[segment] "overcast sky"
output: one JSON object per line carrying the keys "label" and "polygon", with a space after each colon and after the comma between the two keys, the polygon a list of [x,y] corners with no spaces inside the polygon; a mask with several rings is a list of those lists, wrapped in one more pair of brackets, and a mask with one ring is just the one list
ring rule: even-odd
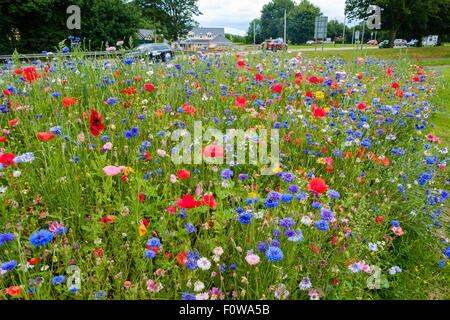
{"label": "overcast sky", "polygon": [[[226,33],[241,35],[245,35],[252,20],[260,17],[263,6],[271,1],[269,0],[198,0],[198,7],[202,15],[193,18],[199,22],[201,27],[224,27]],[[328,16],[328,20],[336,19],[342,23],[344,19],[345,0],[308,0],[321,9],[323,15]],[[293,0],[297,4],[302,0]]]}

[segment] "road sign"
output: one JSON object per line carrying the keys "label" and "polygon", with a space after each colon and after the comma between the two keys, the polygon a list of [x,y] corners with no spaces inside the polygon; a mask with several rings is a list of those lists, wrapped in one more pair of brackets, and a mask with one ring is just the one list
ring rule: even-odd
{"label": "road sign", "polygon": [[328,17],[325,16],[315,17],[315,26],[314,37],[316,40],[319,39],[324,40],[327,36],[327,27]]}

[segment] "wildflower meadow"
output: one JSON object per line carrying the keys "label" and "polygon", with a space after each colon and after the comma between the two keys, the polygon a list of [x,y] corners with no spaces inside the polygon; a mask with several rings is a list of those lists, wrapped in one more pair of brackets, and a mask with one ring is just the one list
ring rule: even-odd
{"label": "wildflower meadow", "polygon": [[[433,115],[446,109],[436,93],[443,80],[436,70],[422,66],[420,60],[383,60],[357,51],[345,57],[333,54],[323,57],[304,56],[301,52],[203,52],[181,55],[167,61],[132,58],[125,53],[95,58],[85,56],[79,39],[71,37],[61,44],[60,52],[46,59],[25,62],[16,55],[0,68],[0,193],[0,299],[143,299],[162,300],[385,299],[426,298],[435,283],[448,284],[450,247],[447,242],[449,182],[447,171],[448,147],[433,126]],[[416,249],[426,263],[426,267],[406,262]]]}

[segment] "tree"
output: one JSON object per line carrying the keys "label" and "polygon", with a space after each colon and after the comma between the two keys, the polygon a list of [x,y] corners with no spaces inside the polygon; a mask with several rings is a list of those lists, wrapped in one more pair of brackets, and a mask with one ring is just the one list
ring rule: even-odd
{"label": "tree", "polygon": [[322,14],[319,8],[315,6],[307,0],[303,0],[289,12],[287,19],[287,30],[288,38],[293,44],[297,44],[304,43],[314,37],[315,19],[318,16]]}
{"label": "tree", "polygon": [[[137,31],[137,12],[133,9],[132,5],[121,0],[24,0],[20,1],[0,0],[0,13],[2,17],[0,21],[0,53],[10,54],[16,49],[21,53],[38,53],[44,50],[52,52],[59,43],[71,35],[89,41],[91,49],[100,49],[104,41],[128,40],[129,36],[135,36]],[[81,29],[68,29],[66,23],[69,16],[66,11],[70,5],[79,5],[81,14]]]}
{"label": "tree", "polygon": [[[389,46],[392,47],[397,34],[401,27],[408,28],[408,25],[414,24],[414,29],[419,33],[423,33],[430,27],[427,27],[431,13],[430,9],[434,8],[437,12],[442,10],[437,3],[444,3],[448,0],[346,0],[346,11],[350,20],[366,19],[369,15],[365,12],[370,4],[377,5],[382,9],[381,14],[381,19],[382,29],[389,30]],[[443,23],[448,27],[448,16],[441,15],[442,19],[446,20],[447,23]]]}
{"label": "tree", "polygon": [[252,43],[253,45],[254,37],[254,31],[255,33],[255,44],[257,44],[262,43],[265,39],[262,34],[261,26],[261,22],[260,19],[255,19],[250,22],[246,38],[246,43]]}
{"label": "tree", "polygon": [[153,21],[158,22],[165,27],[164,35],[168,40],[177,41],[180,37],[184,36],[194,27],[199,25],[193,20],[192,16],[201,14],[197,6],[197,0],[136,0],[138,5],[144,10],[143,15]]}
{"label": "tree", "polygon": [[263,38],[274,38],[283,37],[284,31],[284,19],[285,9],[287,16],[294,7],[295,7],[295,3],[291,0],[272,0],[271,2],[263,6],[261,13],[261,31]]}

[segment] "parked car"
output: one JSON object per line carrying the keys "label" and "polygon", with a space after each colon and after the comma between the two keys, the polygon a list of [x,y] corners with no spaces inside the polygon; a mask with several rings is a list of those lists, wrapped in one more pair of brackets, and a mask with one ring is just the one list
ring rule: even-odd
{"label": "parked car", "polygon": [[437,46],[438,42],[438,35],[430,35],[426,37],[423,37],[422,40],[422,45],[425,46]]}
{"label": "parked car", "polygon": [[410,47],[414,47],[418,45],[419,41],[420,40],[414,39],[413,39],[407,43],[407,46]]}
{"label": "parked car", "polygon": [[273,39],[265,40],[262,44],[261,42],[260,49],[263,50],[269,50],[276,51],[281,50],[286,51],[288,46],[286,43],[284,43],[282,39],[278,38],[279,39]]}
{"label": "parked car", "polygon": [[142,58],[147,56],[151,59],[155,59],[165,61],[173,58],[175,54],[174,50],[172,49],[170,45],[163,43],[151,43],[149,44],[142,44],[135,48],[131,53],[131,57],[138,57]]}
{"label": "parked car", "polygon": [[388,40],[384,40],[380,42],[378,46],[380,47],[378,48],[388,48],[389,46],[389,42]]}
{"label": "parked car", "polygon": [[371,40],[366,43],[369,45],[378,45],[378,41],[376,40]]}
{"label": "parked car", "polygon": [[395,39],[394,42],[394,47],[406,47],[408,42],[406,41],[408,40],[400,39]]}
{"label": "parked car", "polygon": [[[315,40],[310,40],[306,42],[307,45],[320,44],[322,44],[323,41],[321,40],[313,41]],[[326,41],[323,43],[327,43]],[[330,43],[332,43],[331,40]]]}

